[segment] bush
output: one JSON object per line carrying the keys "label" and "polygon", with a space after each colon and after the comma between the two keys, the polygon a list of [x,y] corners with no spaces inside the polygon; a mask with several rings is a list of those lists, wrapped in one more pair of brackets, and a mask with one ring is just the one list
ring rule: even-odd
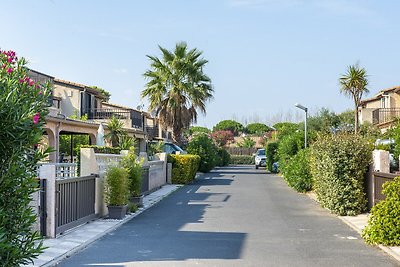
{"label": "bush", "polygon": [[282,173],[285,174],[286,168],[288,163],[291,158],[292,157],[297,154],[297,152],[303,148],[304,144],[304,137],[302,133],[300,133],[296,132],[296,133],[289,134],[283,137],[281,141],[279,142],[278,149],[279,167]]}
{"label": "bush", "polygon": [[231,156],[225,148],[218,148],[217,151],[218,156],[217,165],[221,167],[229,165]]}
{"label": "bush", "polygon": [[168,154],[168,162],[172,164],[172,183],[177,184],[187,184],[193,181],[200,164],[200,156],[187,154],[188,155],[182,155]]}
{"label": "bush", "polygon": [[237,165],[251,165],[255,164],[254,157],[250,155],[231,155],[230,158],[230,164]]}
{"label": "bush", "polygon": [[207,136],[209,135],[199,133],[199,134],[195,135],[189,143],[186,151],[190,154],[200,156],[201,160],[200,161],[199,172],[208,172],[216,166],[217,162],[217,149],[212,140]]}
{"label": "bush", "polygon": [[44,131],[45,117],[48,113],[49,98],[51,94],[51,87],[49,83],[40,84],[30,79],[27,75],[26,61],[22,58],[18,59],[13,51],[0,51],[0,152],[0,266],[18,266],[30,263],[43,251],[43,247],[40,235],[31,229],[36,220],[36,215],[30,205],[32,194],[36,191],[38,186],[36,169],[38,161],[43,159],[47,153],[35,148],[41,140]]}
{"label": "bush", "polygon": [[234,136],[232,132],[228,130],[227,131],[223,130],[219,130],[221,131],[216,131],[211,134],[213,139],[218,146],[224,146],[229,142],[234,140]]}
{"label": "bush", "polygon": [[356,215],[364,211],[366,207],[366,201],[363,184],[364,184],[364,176],[371,161],[372,155],[372,144],[362,137],[358,135],[350,134],[342,134],[338,135],[330,135],[321,137],[312,145],[311,152],[311,171],[314,181],[314,187],[318,198],[322,206],[327,208],[336,214],[343,215]]}
{"label": "bush", "polygon": [[312,177],[310,172],[309,159],[309,151],[310,150],[306,149],[301,150],[294,156],[290,159],[287,165],[287,169],[285,173],[284,177],[287,182],[289,186],[293,188],[299,192],[304,192],[308,191],[312,189]]}
{"label": "bush", "polygon": [[124,168],[117,165],[112,165],[108,167],[105,176],[105,201],[108,206],[122,206],[128,204],[129,190],[129,180],[128,175],[129,177],[128,171]]}
{"label": "bush", "polygon": [[132,146],[128,153],[128,155],[124,156],[121,161],[121,166],[125,168],[128,172],[129,186],[129,191],[132,196],[137,197],[141,195],[142,175],[142,164],[143,163],[138,160],[133,147]]}
{"label": "bush", "polygon": [[368,222],[368,225],[364,229],[362,235],[366,242],[372,244],[381,244],[389,246],[400,246],[400,177],[396,177],[393,182],[386,182],[383,186],[383,192],[386,196],[386,199],[380,202],[372,208]]}
{"label": "bush", "polygon": [[249,137],[244,137],[242,142],[237,143],[238,147],[249,148],[253,148],[256,143],[254,140]]}
{"label": "bush", "polygon": [[267,169],[271,172],[273,172],[273,163],[278,161],[278,154],[277,152],[279,144],[278,142],[271,142],[267,144],[266,149],[266,161]]}

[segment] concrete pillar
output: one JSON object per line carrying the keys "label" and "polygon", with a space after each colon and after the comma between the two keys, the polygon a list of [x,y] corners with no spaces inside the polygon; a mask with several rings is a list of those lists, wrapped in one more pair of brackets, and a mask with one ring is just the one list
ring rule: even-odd
{"label": "concrete pillar", "polygon": [[163,165],[163,177],[165,178],[164,181],[167,181],[167,154],[165,153],[159,153],[157,154],[159,159],[160,160],[164,162]]}
{"label": "concrete pillar", "polygon": [[390,173],[390,159],[389,152],[384,150],[374,150],[373,153],[373,165],[374,171],[377,171],[386,173]]}
{"label": "concrete pillar", "polygon": [[46,223],[46,236],[52,238],[56,238],[56,197],[57,197],[56,192],[56,169],[55,165],[44,164],[40,166],[39,171],[39,175],[40,179],[46,179],[46,210],[47,214]]}
{"label": "concrete pillar", "polygon": [[167,163],[167,182],[168,184],[172,184],[172,163]]}

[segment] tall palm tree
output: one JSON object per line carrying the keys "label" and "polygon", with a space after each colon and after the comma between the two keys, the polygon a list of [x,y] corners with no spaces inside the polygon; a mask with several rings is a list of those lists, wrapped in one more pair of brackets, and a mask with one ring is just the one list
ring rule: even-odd
{"label": "tall palm tree", "polygon": [[350,65],[348,68],[346,73],[339,78],[339,82],[341,86],[340,91],[344,94],[349,96],[353,98],[354,103],[355,107],[354,113],[355,121],[355,133],[358,133],[359,120],[358,115],[358,108],[360,105],[361,99],[364,93],[368,93],[369,91],[367,88],[369,82],[367,77],[368,77],[365,69],[361,67],[357,62],[355,65]]}
{"label": "tall palm tree", "polygon": [[203,68],[209,61],[199,57],[203,54],[196,49],[188,50],[186,43],[182,42],[176,44],[174,52],[172,52],[160,46],[159,47],[162,53],[162,58],[147,55],[151,63],[151,68],[144,73],[144,76],[148,81],[145,88],[141,93],[142,97],[148,97],[150,104],[149,109],[156,112],[156,114],[164,125],[171,127],[173,131],[173,141],[179,144],[182,142],[182,133],[184,129],[188,129],[191,124],[197,122],[198,110],[206,114],[206,102],[212,98],[213,91],[210,78],[203,72]]}

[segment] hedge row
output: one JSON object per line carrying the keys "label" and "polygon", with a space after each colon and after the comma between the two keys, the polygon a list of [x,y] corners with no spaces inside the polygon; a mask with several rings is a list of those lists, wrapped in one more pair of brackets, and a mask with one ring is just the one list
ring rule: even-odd
{"label": "hedge row", "polygon": [[321,137],[312,145],[311,162],[311,172],[315,183],[314,186],[317,196],[322,206],[327,208],[337,215],[355,215],[359,214],[365,210],[367,202],[364,191],[364,176],[372,159],[372,147],[371,143],[361,136],[350,134],[342,134],[338,135],[329,135]]}
{"label": "hedge row", "polygon": [[310,172],[309,155],[310,154],[308,149],[301,150],[294,156],[289,160],[285,169],[284,177],[288,184],[290,186],[299,192],[306,192],[312,189],[312,183],[313,185],[312,177]]}
{"label": "hedge row", "polygon": [[230,164],[237,165],[250,165],[255,164],[254,159],[254,157],[250,155],[231,155],[230,158]]}
{"label": "hedge row", "polygon": [[193,181],[197,172],[199,168],[200,162],[200,156],[196,155],[182,155],[168,154],[168,163],[172,163],[172,183],[177,184],[187,184]]}

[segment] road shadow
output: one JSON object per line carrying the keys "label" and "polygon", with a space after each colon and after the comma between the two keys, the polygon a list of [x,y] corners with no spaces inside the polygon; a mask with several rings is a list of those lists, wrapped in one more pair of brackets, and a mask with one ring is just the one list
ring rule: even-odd
{"label": "road shadow", "polygon": [[[185,186],[155,206],[141,214],[115,231],[107,235],[90,246],[84,251],[62,262],[59,266],[125,266],[130,263],[152,261],[183,261],[191,259],[240,259],[247,233],[217,231],[218,227],[214,232],[208,225],[206,228],[200,227],[204,222],[207,209],[218,208],[229,201],[232,195],[224,193],[215,193],[207,191],[209,186],[229,186],[235,180],[217,172],[213,172],[198,179],[192,184]],[[208,231],[187,231],[188,227],[192,229],[205,229]]]}

